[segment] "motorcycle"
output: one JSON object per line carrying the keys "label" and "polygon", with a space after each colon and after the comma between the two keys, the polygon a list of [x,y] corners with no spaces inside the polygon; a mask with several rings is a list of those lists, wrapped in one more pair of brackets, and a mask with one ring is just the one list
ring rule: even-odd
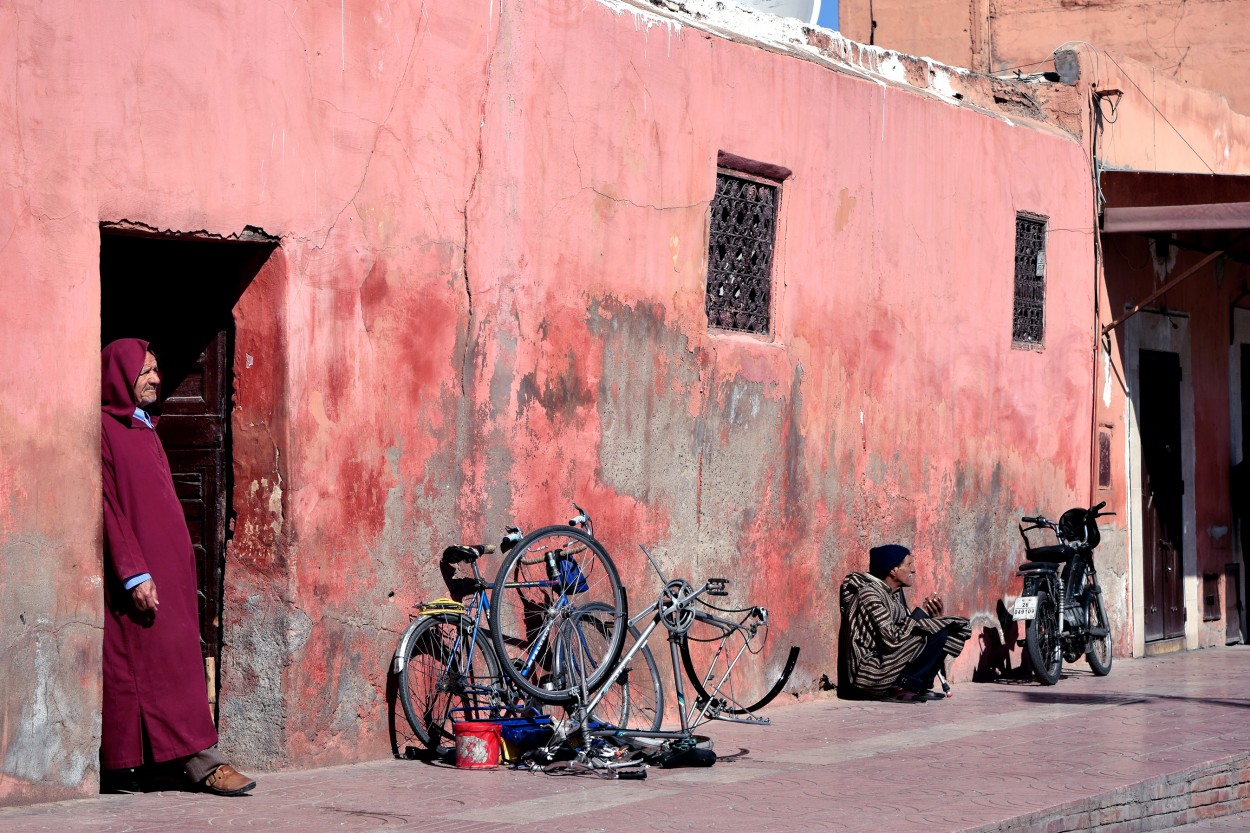
{"label": "motorcycle", "polygon": [[[1083,654],[1094,675],[1104,676],[1110,673],[1113,658],[1111,633],[1093,560],[1093,551],[1101,541],[1097,518],[1115,513],[1099,511],[1107,504],[1102,502],[1087,509],[1077,507],[1064,512],[1056,523],[1042,516],[1021,518],[1020,532],[1025,541],[1026,557],[1018,572],[1023,579],[1023,590],[1014,607],[1013,620],[1026,622],[1026,650],[1037,678],[1043,685],[1054,685],[1059,679],[1063,661],[1074,662]],[[1059,541],[1055,545],[1032,546],[1027,532],[1049,529]]]}

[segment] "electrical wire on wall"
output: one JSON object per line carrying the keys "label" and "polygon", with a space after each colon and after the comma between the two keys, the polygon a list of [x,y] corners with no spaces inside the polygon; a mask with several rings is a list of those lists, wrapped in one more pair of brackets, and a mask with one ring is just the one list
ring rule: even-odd
{"label": "electrical wire on wall", "polygon": [[[1107,56],[1120,71],[1122,78],[1128,81],[1181,140],[1207,169],[1211,174],[1216,173],[1180,131],[1155,104],[1151,97],[1147,95],[1109,52]],[[1110,123],[1114,123],[1113,119]]]}
{"label": "electrical wire on wall", "polygon": [[1100,179],[1101,170],[1098,155],[1098,144],[1101,133],[1103,117],[1101,106],[1102,99],[1091,83],[1089,90],[1090,167],[1092,179],[1092,226],[1096,231],[1093,237],[1093,265],[1094,287],[1092,365],[1091,369],[1090,462],[1089,505],[1094,505],[1097,492],[1100,448],[1099,437],[1098,402],[1099,380],[1103,349],[1107,351],[1110,365],[1115,363],[1110,348],[1110,333],[1106,337],[1106,346],[1101,335],[1101,288],[1104,280],[1103,269],[1104,262],[1102,249],[1099,218],[1105,198],[1101,190]]}

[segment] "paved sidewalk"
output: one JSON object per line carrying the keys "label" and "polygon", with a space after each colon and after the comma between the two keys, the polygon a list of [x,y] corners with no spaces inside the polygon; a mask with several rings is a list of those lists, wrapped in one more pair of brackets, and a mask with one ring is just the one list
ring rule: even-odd
{"label": "paved sidewalk", "polygon": [[[169,792],[0,809],[0,832],[121,833],[173,830],[192,832],[241,828],[277,833],[408,831],[435,833],[706,831],[761,833],[822,830],[882,833],[1095,830],[1122,832],[1161,829],[1250,808],[1250,648],[1232,647],[1137,660],[1117,659],[1110,677],[1099,679],[1077,665],[1052,689],[1031,683],[960,684],[951,700],[926,704],[856,703],[829,699],[770,706],[771,727],[713,724],[708,728],[723,759],[709,769],[651,770],[646,781],[606,781],[583,777],[556,777],[503,770],[467,771],[419,762],[391,760],[319,770],[265,774],[253,795],[234,799]],[[1243,815],[1196,823],[1184,833],[1219,833],[1250,829],[1250,817]]]}

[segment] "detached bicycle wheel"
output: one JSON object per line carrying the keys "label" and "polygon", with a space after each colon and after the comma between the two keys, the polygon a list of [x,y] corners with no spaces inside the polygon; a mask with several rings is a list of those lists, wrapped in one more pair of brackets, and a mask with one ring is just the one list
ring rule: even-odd
{"label": "detached bicycle wheel", "polygon": [[[626,596],[615,567],[601,543],[579,528],[568,526],[549,526],[530,533],[509,552],[502,563],[490,596],[492,639],[504,673],[524,694],[544,702],[562,703],[574,700],[583,686],[591,692],[602,683],[619,656],[626,632]],[[597,622],[605,623],[606,634],[578,634],[580,613],[593,608]]]}
{"label": "detached bicycle wheel", "polygon": [[439,754],[445,754],[454,748],[453,721],[482,719],[491,716],[493,693],[503,685],[493,647],[487,639],[479,638],[474,645],[472,624],[456,614],[441,613],[422,616],[412,622],[401,639],[403,666],[398,672],[399,697],[407,720],[417,738],[429,749]]}
{"label": "detached bicycle wheel", "polygon": [[[612,675],[603,686],[603,696],[591,714],[591,718],[612,727],[640,731],[658,731],[662,725],[664,709],[663,693],[657,664],[648,646],[643,644],[620,673]],[[598,646],[588,646],[586,654],[603,654],[610,639],[610,608],[606,605],[593,603],[583,608],[576,622],[575,637],[579,640],[598,640]],[[628,626],[628,634],[620,652],[624,656],[641,637],[636,628]]]}
{"label": "detached bicycle wheel", "polygon": [[765,707],[783,691],[797,663],[799,648],[792,645],[783,661],[779,652],[766,652],[768,628],[762,621],[751,622],[750,609],[734,610],[710,610],[695,608],[693,623],[681,637],[680,652],[686,676],[697,695],[696,710],[710,703],[709,714],[721,713],[738,716],[750,714]]}
{"label": "detached bicycle wheel", "polygon": [[1026,643],[1027,653],[1037,678],[1043,685],[1053,685],[1059,680],[1062,664],[1062,657],[1059,652],[1058,609],[1055,601],[1046,591],[1038,591],[1037,596],[1037,606],[1034,618],[1028,621],[1026,627]]}

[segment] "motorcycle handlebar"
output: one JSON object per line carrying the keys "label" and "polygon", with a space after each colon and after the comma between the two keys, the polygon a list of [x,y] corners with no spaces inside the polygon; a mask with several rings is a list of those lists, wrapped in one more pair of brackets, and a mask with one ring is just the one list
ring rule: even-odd
{"label": "motorcycle handlebar", "polygon": [[1042,524],[1046,522],[1046,519],[1042,517],[1035,517],[1025,516],[1021,518],[1021,522],[1036,524]]}

